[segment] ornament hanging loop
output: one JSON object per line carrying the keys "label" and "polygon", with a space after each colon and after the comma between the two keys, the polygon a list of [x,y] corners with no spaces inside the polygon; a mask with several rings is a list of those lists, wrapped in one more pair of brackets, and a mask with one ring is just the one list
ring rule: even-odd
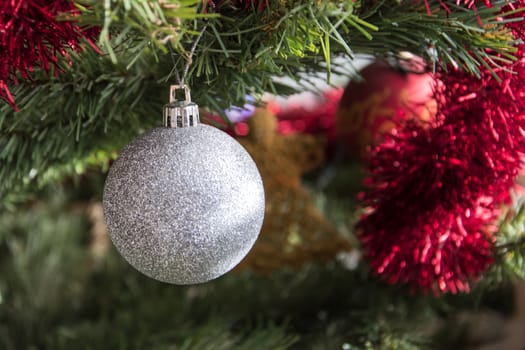
{"label": "ornament hanging loop", "polygon": [[[171,128],[191,127],[200,124],[199,109],[198,105],[191,101],[190,89],[188,87],[184,82],[189,70],[195,50],[206,29],[207,23],[202,29],[193,44],[189,53],[182,77],[182,79],[177,70],[174,70],[179,84],[170,86],[170,103],[164,106],[163,121],[164,119],[164,126]],[[182,100],[177,98],[177,92],[182,90],[184,93],[184,99]],[[175,68],[176,64],[174,58],[174,54],[170,45],[168,45]]]}
{"label": "ornament hanging loop", "polygon": [[187,85],[183,84],[179,84],[175,85],[171,85],[170,88],[170,97],[169,102],[172,103],[179,101],[177,98],[177,93],[181,91],[184,92],[184,101],[187,102],[191,102],[191,95],[190,90]]}
{"label": "ornament hanging loop", "polygon": [[[164,106],[163,118],[165,127],[174,128],[192,127],[200,124],[199,109],[198,105],[191,101],[191,97],[190,90],[187,85],[172,85],[170,88],[170,103]],[[182,91],[184,94],[184,99],[177,99],[177,93]]]}

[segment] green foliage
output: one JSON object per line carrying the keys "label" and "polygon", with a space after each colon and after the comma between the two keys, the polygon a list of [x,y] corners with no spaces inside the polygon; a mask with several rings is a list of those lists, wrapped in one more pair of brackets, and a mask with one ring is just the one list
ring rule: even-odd
{"label": "green foliage", "polygon": [[203,14],[196,11],[198,5],[202,4],[202,0],[181,0],[176,2],[160,1],[143,1],[121,0],[100,1],[92,0],[80,0],[76,2],[83,13],[81,20],[83,24],[101,28],[98,45],[110,55],[112,62],[116,63],[118,59],[115,50],[129,50],[127,39],[131,36],[138,36],[142,40],[136,42],[134,46],[140,50],[133,50],[139,55],[141,49],[146,49],[150,42],[165,51],[165,44],[168,43],[183,50],[183,47],[179,46],[182,37],[192,31],[183,21],[215,17],[215,14]]}
{"label": "green foliage", "polygon": [[[445,3],[455,10],[449,15],[441,8],[440,1],[429,1],[433,13],[429,16],[421,3],[385,1],[266,1],[266,8],[261,12],[223,5],[219,13],[203,13],[202,0],[167,1],[112,0],[108,1],[78,0],[79,7],[83,12],[79,22],[88,25],[97,25],[102,29],[98,45],[106,54],[99,55],[87,43],[81,53],[71,53],[71,62],[61,62],[64,73],[56,77],[35,72],[35,78],[11,87],[21,111],[16,114],[6,103],[0,107],[0,208],[11,208],[28,198],[46,183],[74,173],[88,164],[106,167],[109,159],[134,136],[161,122],[161,106],[168,101],[168,85],[175,82],[175,72],[182,73],[191,61],[185,82],[192,88],[192,96],[199,105],[219,112],[231,105],[244,105],[247,94],[258,97],[265,93],[288,94],[296,90],[275,81],[275,77],[288,77],[299,81],[301,77],[316,72],[326,72],[328,80],[334,67],[333,57],[363,53],[388,56],[403,50],[411,51],[438,65],[454,64],[476,73],[482,61],[493,59],[500,52],[505,59],[511,59],[511,38],[495,15],[500,9],[497,5],[490,9],[480,7],[477,12],[457,8],[453,0]],[[191,48],[200,32],[202,36],[192,57]],[[478,17],[485,25],[479,26]]]}
{"label": "green foliage", "polygon": [[189,288],[179,288],[153,282],[125,266],[120,259],[113,255],[101,266],[89,252],[90,237],[89,232],[90,227],[83,204],[69,202],[62,191],[55,189],[52,199],[46,202],[37,202],[19,213],[0,215],[0,276],[0,345],[2,349],[42,348],[57,349],[117,348],[180,349],[284,349],[294,342],[294,337],[286,334],[283,328],[267,323],[254,324],[250,326],[238,323],[238,315],[230,313],[218,314],[213,309],[213,305],[200,305],[200,297],[190,295],[200,291]]}
{"label": "green foliage", "polygon": [[[157,84],[149,72],[150,62],[142,60],[136,62],[130,70],[126,68],[126,62],[123,58],[116,66],[107,58],[100,58],[95,52],[87,50],[82,53],[82,59],[77,55],[72,56],[74,67],[57,78],[43,76],[26,85],[18,85],[13,92],[19,97],[20,113],[15,113],[6,105],[0,106],[0,160],[3,164],[0,168],[0,197],[2,201],[0,208],[16,201],[21,194],[33,192],[48,180],[57,180],[61,174],[72,174],[81,170],[88,164],[104,166],[114,156],[114,152],[142,130],[159,123],[161,112],[158,108],[164,102],[157,90]],[[92,59],[84,60],[90,54]],[[129,61],[134,57],[125,56]]]}
{"label": "green foliage", "polygon": [[379,282],[369,274],[364,265],[350,271],[335,263],[322,266],[310,265],[298,270],[285,270],[266,276],[234,272],[209,283],[195,286],[173,286],[149,279],[130,267],[111,246],[105,255],[93,255],[93,236],[94,222],[87,216],[87,209],[100,198],[101,176],[94,173],[84,176],[76,185],[69,183],[59,187],[45,187],[41,198],[12,213],[0,213],[0,348],[8,350],[29,348],[48,349],[118,349],[122,348],[173,349],[311,349],[315,350],[334,349],[427,349],[439,344],[448,344],[452,349],[465,342],[463,333],[451,339],[455,315],[462,310],[470,311],[486,307],[500,308],[508,299],[501,296],[489,299],[485,290],[476,287],[470,296],[450,296],[437,299],[430,296],[411,295],[402,287],[391,287]]}
{"label": "green foliage", "polygon": [[[49,199],[36,201],[21,211],[0,214],[0,347],[7,350],[26,348],[53,349],[105,349],[128,348],[169,349],[331,349],[347,344],[354,349],[412,349],[424,344],[425,327],[421,327],[421,321],[435,317],[423,298],[409,298],[403,289],[385,287],[375,282],[363,269],[348,271],[336,265],[324,267],[311,266],[298,271],[284,271],[268,277],[234,273],[207,284],[183,287],[156,282],[135,271],[112,249],[101,260],[91,253],[91,226],[84,209],[92,200],[84,194],[87,178],[75,191],[52,188],[45,192]],[[85,197],[89,202],[78,202]]]}
{"label": "green foliage", "polygon": [[[401,51],[408,51],[418,54],[429,62],[447,69],[450,66],[463,69],[475,75],[479,75],[479,67],[487,62],[495,63],[504,59],[511,60],[515,59],[511,53],[515,51],[512,36],[503,27],[501,19],[501,7],[505,3],[489,8],[479,8],[475,13],[457,5],[455,1],[443,1],[453,11],[449,14],[443,10],[439,1],[429,1],[432,15],[428,15],[423,8],[423,0],[417,5],[405,0],[401,4],[391,1],[380,1],[369,12],[363,14],[362,18],[378,26],[379,31],[373,34],[373,38],[365,45],[359,37],[355,37],[354,44],[359,47],[363,46],[359,52],[369,53],[375,56],[394,53]],[[497,56],[502,54],[503,58]]]}
{"label": "green foliage", "polygon": [[[40,326],[44,324],[54,324],[59,316],[54,311],[61,306],[64,300],[74,301],[82,293],[83,285],[87,282],[88,260],[82,245],[82,235],[88,226],[87,220],[79,215],[64,215],[63,199],[59,197],[47,203],[36,204],[32,209],[15,215],[0,215],[0,293],[2,301],[0,305],[0,346],[4,349],[14,349],[29,348],[28,339],[39,339],[43,341],[47,335],[47,331]],[[70,304],[71,310],[78,310],[79,304]]]}
{"label": "green foliage", "polygon": [[497,262],[494,266],[491,276],[498,282],[505,281],[514,281],[517,279],[525,279],[525,204],[522,197],[518,200],[515,200],[514,204],[503,217],[496,238],[496,254]]}

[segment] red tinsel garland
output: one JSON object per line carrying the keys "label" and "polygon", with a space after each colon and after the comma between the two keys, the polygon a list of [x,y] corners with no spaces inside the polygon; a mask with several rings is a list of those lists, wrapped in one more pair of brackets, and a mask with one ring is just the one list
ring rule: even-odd
{"label": "red tinsel garland", "polygon": [[[400,222],[398,209],[385,207],[378,210],[360,225],[363,229],[374,228],[373,234],[362,235],[361,240],[365,246],[372,247],[368,252],[372,269],[384,276],[388,283],[408,283],[412,289],[432,290],[436,295],[443,291],[458,292],[469,292],[469,280],[478,277],[492,262],[492,246],[487,236],[487,226],[484,218],[492,211],[480,205],[476,213],[458,208],[454,210],[438,206],[432,210],[416,213],[406,222]],[[373,220],[379,220],[384,224],[379,228],[374,225]],[[403,219],[407,219],[410,213],[406,213]]]}
{"label": "red tinsel garland", "polygon": [[[516,12],[505,16],[506,19],[513,19],[517,21],[505,23],[507,24],[505,25],[511,29],[515,37],[519,38],[525,42],[525,25],[522,20],[525,12]],[[525,8],[525,0],[518,0],[511,3],[510,2],[502,8],[502,13],[513,11]]]}
{"label": "red tinsel garland", "polygon": [[34,68],[38,67],[47,72],[54,68],[55,75],[60,69],[58,65],[58,56],[68,57],[67,48],[78,49],[78,42],[84,35],[80,29],[73,20],[56,20],[58,15],[71,14],[77,11],[73,2],[68,0],[0,0],[0,50],[2,54],[0,58],[0,98],[4,99],[16,109],[15,101],[8,87],[8,83],[17,82],[17,75],[28,80]]}
{"label": "red tinsel garland", "polygon": [[458,143],[458,139],[454,136],[455,130],[449,126],[426,129],[416,125],[409,125],[399,134],[385,135],[385,141],[374,149],[370,161],[371,177],[367,179],[370,190],[364,199],[371,209],[360,221],[359,226],[363,233],[360,237],[374,270],[391,283],[401,282],[410,284],[413,289],[452,291],[468,291],[468,279],[478,277],[492,262],[490,239],[485,221],[491,221],[493,204],[490,198],[480,202],[483,191],[476,178],[482,166],[477,169],[469,169],[469,161],[460,156],[479,146],[470,142]]}
{"label": "red tinsel garland", "polygon": [[[409,284],[414,289],[418,288],[440,292],[468,291],[468,281],[478,278],[492,263],[493,223],[497,215],[497,206],[508,197],[508,192],[521,166],[521,159],[525,153],[525,45],[519,45],[517,54],[518,60],[502,69],[493,68],[501,82],[487,69],[482,69],[480,79],[461,71],[442,72],[437,74],[441,88],[436,92],[440,107],[436,125],[429,128],[411,124],[401,126],[385,139],[383,143],[373,149],[370,156],[370,177],[366,180],[371,190],[364,195],[364,201],[370,208],[357,225],[362,231],[361,239],[373,269],[391,283],[400,282]],[[518,38],[523,35],[522,24],[513,31]]]}

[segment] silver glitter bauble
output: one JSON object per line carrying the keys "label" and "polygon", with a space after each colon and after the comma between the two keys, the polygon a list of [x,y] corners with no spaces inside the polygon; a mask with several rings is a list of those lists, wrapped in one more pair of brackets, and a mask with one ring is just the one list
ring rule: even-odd
{"label": "silver glitter bauble", "polygon": [[264,217],[264,192],[261,178],[254,162],[241,145],[225,133],[211,126],[199,124],[191,127],[172,128],[164,127],[155,129],[137,138],[126,147],[112,166],[106,180],[103,199],[105,219],[110,237],[119,251],[130,264],[146,275],[161,281],[177,284],[192,284],[205,282],[221,276],[238,264],[251,248],[258,236]]}

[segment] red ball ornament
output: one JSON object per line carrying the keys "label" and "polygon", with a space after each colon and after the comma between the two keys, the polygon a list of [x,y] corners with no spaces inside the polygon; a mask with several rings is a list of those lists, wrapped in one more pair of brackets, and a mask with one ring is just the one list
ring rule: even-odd
{"label": "red ball ornament", "polygon": [[354,158],[364,158],[368,146],[376,145],[383,139],[382,135],[409,120],[425,122],[431,121],[437,112],[437,104],[433,96],[434,78],[432,74],[427,72],[424,62],[412,55],[411,58],[401,64],[397,68],[383,61],[375,61],[363,69],[360,73],[362,80],[352,80],[346,87],[341,99],[336,115],[336,128],[339,139],[347,156]]}
{"label": "red ball ornament", "polygon": [[297,95],[297,99],[290,97],[284,105],[277,102],[271,102],[268,107],[277,115],[278,121],[278,130],[281,134],[300,133],[304,133],[318,135],[320,134],[326,136],[328,143],[331,144],[335,141],[335,116],[337,108],[343,92],[342,88],[324,90],[323,95],[316,95],[312,93],[306,93]]}

